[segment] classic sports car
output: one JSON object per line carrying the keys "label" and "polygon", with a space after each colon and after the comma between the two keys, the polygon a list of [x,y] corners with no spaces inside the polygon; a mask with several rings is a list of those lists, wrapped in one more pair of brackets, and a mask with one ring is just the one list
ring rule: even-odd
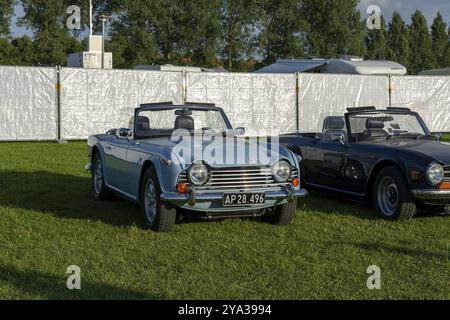
{"label": "classic sports car", "polygon": [[385,110],[377,110],[373,107],[349,108],[345,116],[334,116],[325,118],[322,132],[318,133],[291,134],[282,136],[279,141],[302,157],[302,178],[305,186],[352,199],[371,201],[381,216],[389,220],[407,220],[412,218],[418,210],[447,211],[450,204],[450,144],[439,142],[440,134],[432,135],[422,119],[418,114],[406,108],[389,108]]}
{"label": "classic sports car", "polygon": [[243,128],[233,130],[223,110],[212,105],[202,104],[189,104],[176,106],[171,103],[142,105],[136,111],[129,128],[110,130],[107,134],[91,136],[88,140],[89,152],[89,163],[85,168],[92,171],[92,182],[95,197],[100,200],[106,199],[113,193],[141,205],[147,227],[156,231],[169,232],[176,221],[177,213],[207,219],[235,217],[253,217],[267,215],[273,224],[285,225],[292,221],[296,207],[296,198],[308,195],[300,185],[299,159],[294,153],[277,144],[264,144],[259,141],[254,142],[238,137],[246,132]]}

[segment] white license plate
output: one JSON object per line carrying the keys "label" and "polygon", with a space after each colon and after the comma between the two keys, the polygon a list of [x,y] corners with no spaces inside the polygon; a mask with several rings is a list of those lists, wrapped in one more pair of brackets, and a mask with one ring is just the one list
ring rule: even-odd
{"label": "white license plate", "polygon": [[226,207],[246,206],[253,205],[260,205],[265,204],[266,200],[265,193],[239,193],[237,194],[225,194],[224,197],[223,205]]}

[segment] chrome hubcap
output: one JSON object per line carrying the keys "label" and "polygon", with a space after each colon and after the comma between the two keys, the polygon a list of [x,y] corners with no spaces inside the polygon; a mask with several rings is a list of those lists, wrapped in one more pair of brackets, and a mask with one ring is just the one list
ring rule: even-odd
{"label": "chrome hubcap", "polygon": [[156,215],[157,201],[156,188],[154,183],[152,179],[149,179],[145,185],[144,196],[145,213],[148,221],[151,223],[153,223],[155,219]]}
{"label": "chrome hubcap", "polygon": [[382,211],[386,216],[390,216],[394,215],[397,209],[399,201],[399,197],[398,188],[394,180],[390,177],[385,177],[380,183],[378,188],[377,195],[377,199],[379,206]]}
{"label": "chrome hubcap", "polygon": [[96,194],[99,194],[101,191],[102,186],[103,182],[103,176],[102,165],[100,160],[98,160],[95,166],[94,171],[94,180],[93,178],[94,185],[94,189]]}

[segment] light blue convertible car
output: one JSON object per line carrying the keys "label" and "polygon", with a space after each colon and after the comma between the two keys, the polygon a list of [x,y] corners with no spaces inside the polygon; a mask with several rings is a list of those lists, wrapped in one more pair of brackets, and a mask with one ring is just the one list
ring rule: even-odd
{"label": "light blue convertible car", "polygon": [[233,129],[223,110],[213,105],[193,103],[177,106],[170,103],[142,105],[136,110],[128,128],[114,129],[105,134],[92,136],[88,138],[89,154],[89,164],[85,167],[92,172],[93,193],[98,200],[108,199],[111,195],[115,194],[141,205],[147,228],[160,232],[170,232],[178,216],[189,216],[205,219],[215,219],[235,217],[256,217],[266,215],[273,224],[286,225],[292,221],[296,208],[297,198],[306,196],[307,192],[301,188],[299,162],[302,160],[289,150],[267,139],[246,139],[241,137],[245,132],[244,128]]}

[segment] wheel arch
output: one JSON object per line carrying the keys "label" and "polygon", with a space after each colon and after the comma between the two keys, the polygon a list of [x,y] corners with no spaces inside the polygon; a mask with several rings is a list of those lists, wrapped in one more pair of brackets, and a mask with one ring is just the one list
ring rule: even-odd
{"label": "wheel arch", "polygon": [[373,199],[373,191],[375,186],[374,185],[376,179],[379,174],[384,168],[391,167],[397,167],[400,171],[408,183],[409,185],[409,180],[407,176],[403,167],[397,161],[390,159],[386,159],[380,161],[375,165],[371,171],[368,182],[367,192],[366,193],[368,198],[372,203]]}
{"label": "wheel arch", "polygon": [[148,159],[143,162],[141,170],[139,177],[139,184],[138,195],[138,199],[141,200],[142,194],[142,184],[145,173],[147,172],[149,168],[153,168],[154,169],[158,180],[158,184],[160,184],[159,179],[159,177],[154,163],[153,160],[149,159]]}

